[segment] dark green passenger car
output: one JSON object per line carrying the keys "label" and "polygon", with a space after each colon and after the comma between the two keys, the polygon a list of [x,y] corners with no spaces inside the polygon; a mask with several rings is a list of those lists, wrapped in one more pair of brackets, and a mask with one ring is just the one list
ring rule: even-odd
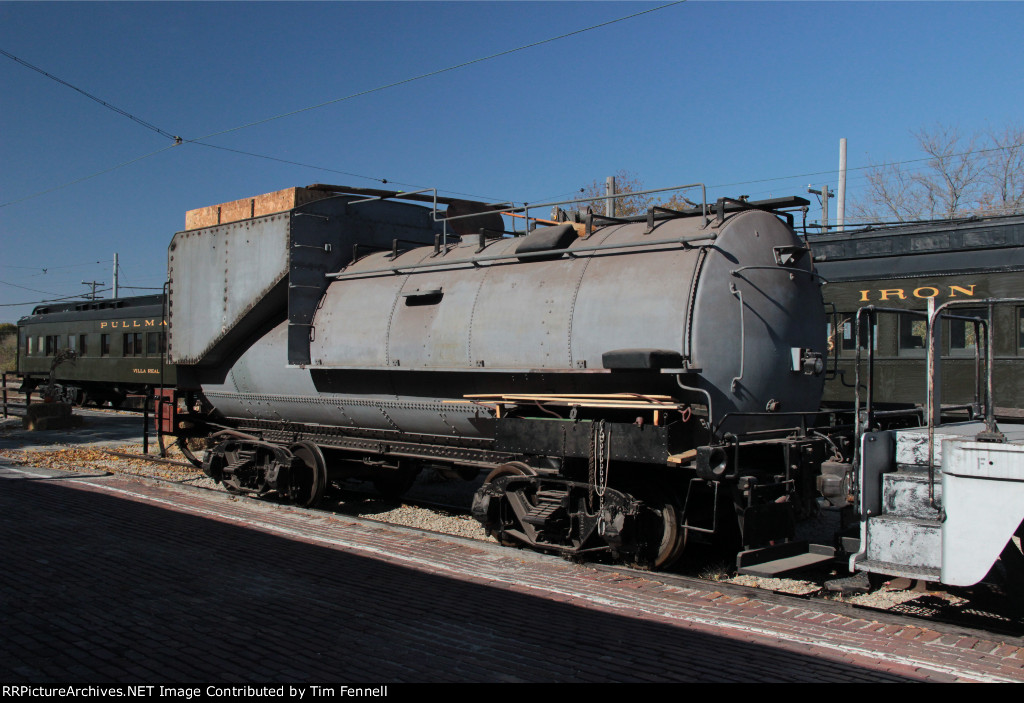
{"label": "dark green passenger car", "polygon": [[23,390],[33,390],[47,384],[57,353],[68,350],[74,351],[73,357],[57,364],[53,371],[58,397],[79,404],[110,404],[118,408],[129,395],[148,393],[151,388],[172,387],[176,384],[175,367],[165,363],[166,321],[163,295],[144,296],[50,304],[36,307],[31,314],[19,320],[18,373],[23,377]]}
{"label": "dark green passenger car", "polygon": [[[808,237],[817,272],[828,282],[822,290],[830,323],[830,380],[826,385],[825,402],[831,406],[848,405],[854,396],[855,320],[858,309],[867,305],[925,312],[930,297],[939,305],[948,301],[981,301],[987,298],[1024,297],[1024,216],[1011,216],[910,224]],[[924,317],[895,314],[877,314],[875,331],[873,392],[875,402],[893,406],[923,406],[926,401],[926,334]],[[994,394],[998,415],[1004,419],[1024,417],[1024,305],[1002,305],[994,308]],[[971,404],[976,394],[975,355],[978,346],[974,324],[961,320],[946,320],[941,331],[942,382],[941,399],[944,405]],[[956,307],[956,316],[988,319],[988,307],[980,303],[976,306]],[[862,327],[862,338],[867,337],[866,321]]]}

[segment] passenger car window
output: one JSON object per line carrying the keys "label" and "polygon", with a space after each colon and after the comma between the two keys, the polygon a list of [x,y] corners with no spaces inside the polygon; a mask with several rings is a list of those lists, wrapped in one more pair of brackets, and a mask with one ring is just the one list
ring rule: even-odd
{"label": "passenger car window", "polygon": [[[855,323],[857,314],[853,313],[845,318],[842,325],[842,344],[841,349],[845,351],[851,351],[855,349],[856,344]],[[860,333],[861,337],[861,348],[866,350],[868,337],[868,316],[862,316]],[[873,347],[876,352],[878,348],[877,325],[876,319],[871,326],[874,337]]]}
{"label": "passenger car window", "polygon": [[[950,348],[950,354],[974,354],[978,343],[977,335],[985,335],[985,328],[965,320],[953,319],[949,322]],[[954,309],[953,313],[959,317],[975,317],[987,320],[988,311],[984,308],[966,308]]]}
{"label": "passenger car window", "polygon": [[143,353],[142,338],[142,333],[125,333],[123,336],[123,356],[141,356]]}
{"label": "passenger car window", "polygon": [[922,356],[927,354],[927,320],[923,317],[900,315],[899,322],[899,351],[900,355]]}
{"label": "passenger car window", "polygon": [[1024,307],[1022,307],[1017,309],[1018,315],[1018,350],[1024,350]]}

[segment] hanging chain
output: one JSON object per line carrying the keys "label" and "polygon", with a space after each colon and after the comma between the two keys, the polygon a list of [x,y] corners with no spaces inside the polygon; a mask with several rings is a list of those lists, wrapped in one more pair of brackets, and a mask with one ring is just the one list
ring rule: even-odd
{"label": "hanging chain", "polygon": [[595,493],[600,499],[599,504],[603,509],[603,501],[608,485],[609,479],[610,457],[611,444],[610,439],[611,432],[603,419],[592,424],[592,432],[588,466],[589,470],[590,502],[591,510],[593,506]]}

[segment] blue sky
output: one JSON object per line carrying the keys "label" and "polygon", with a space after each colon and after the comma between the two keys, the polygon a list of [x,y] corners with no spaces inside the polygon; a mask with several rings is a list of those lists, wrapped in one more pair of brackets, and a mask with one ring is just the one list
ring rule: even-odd
{"label": "blue sky", "polygon": [[[491,199],[539,202],[564,196],[621,169],[635,172],[649,188],[701,181],[709,185],[709,197],[805,195],[808,183],[837,185],[838,138],[847,137],[850,168],[921,157],[911,130],[943,123],[970,133],[1022,123],[1024,3],[701,2],[691,1],[480,63],[207,139],[210,144],[306,164],[298,166],[187,143],[168,149],[171,140],[2,55],[0,60],[0,321],[14,321],[32,308],[20,303],[82,293],[81,280],[111,281],[113,253],[119,253],[122,286],[159,287],[164,279],[167,245],[191,209],[317,181],[380,188],[380,180]],[[640,2],[7,3],[0,3],[0,48],[173,135],[194,139],[595,25],[664,4]],[[848,200],[855,200],[864,184],[863,170],[849,175]],[[151,156],[78,183],[36,195],[157,151]]]}

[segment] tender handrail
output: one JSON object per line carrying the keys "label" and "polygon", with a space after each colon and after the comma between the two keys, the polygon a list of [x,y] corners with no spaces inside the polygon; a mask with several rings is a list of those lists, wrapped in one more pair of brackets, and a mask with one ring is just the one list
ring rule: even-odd
{"label": "tender handrail", "polygon": [[349,272],[344,270],[326,274],[325,277],[335,279],[352,278],[428,268],[449,267],[460,265],[478,265],[479,263],[506,260],[518,260],[547,257],[565,254],[572,256],[578,253],[668,245],[683,245],[698,241],[714,241],[718,235],[712,232],[702,234],[692,235],[665,240],[630,242],[574,247],[536,252],[498,254],[447,261],[436,261]]}

